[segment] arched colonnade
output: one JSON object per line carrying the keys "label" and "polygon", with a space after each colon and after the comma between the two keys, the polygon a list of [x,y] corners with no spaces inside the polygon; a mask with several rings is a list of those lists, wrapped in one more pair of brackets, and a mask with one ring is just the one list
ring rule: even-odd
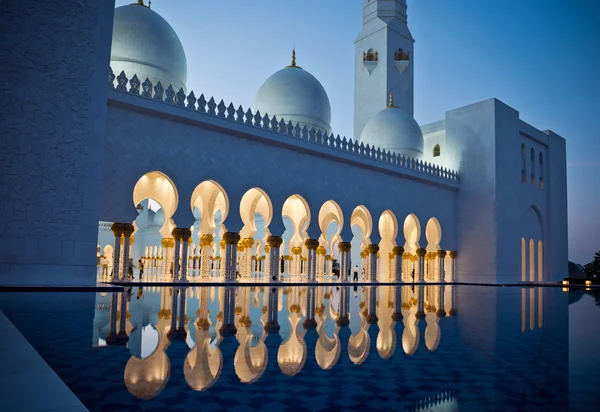
{"label": "arched colonnade", "polygon": [[[241,197],[238,204],[233,204],[227,192],[218,182],[207,180],[197,186],[188,201],[194,220],[186,226],[173,218],[181,204],[176,186],[170,178],[157,170],[141,176],[133,189],[133,206],[138,208],[142,201],[152,200],[161,208],[164,219],[159,230],[161,244],[145,245],[141,258],[146,267],[159,268],[161,276],[184,280],[191,276],[199,276],[204,279],[219,279],[227,282],[262,278],[277,282],[284,276],[293,281],[322,281],[336,272],[342,281],[350,281],[354,270],[351,261],[351,250],[359,248],[362,280],[376,282],[455,282],[455,267],[456,251],[445,250],[442,246],[442,226],[436,217],[429,218],[423,230],[419,219],[414,213],[398,217],[390,208],[374,216],[366,205],[358,205],[347,215],[333,198],[313,206],[300,194],[290,194],[278,207],[263,189],[256,187],[247,190]],[[138,228],[135,221],[131,223],[114,222],[111,228],[115,238],[112,252],[113,268],[113,278],[123,277],[127,272],[125,262],[130,262],[131,246]],[[230,227],[228,217],[239,212],[241,227]]]}

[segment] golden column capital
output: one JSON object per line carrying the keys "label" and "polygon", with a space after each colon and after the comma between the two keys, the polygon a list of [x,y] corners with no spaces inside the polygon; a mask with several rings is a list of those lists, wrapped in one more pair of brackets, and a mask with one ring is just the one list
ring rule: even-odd
{"label": "golden column capital", "polygon": [[175,241],[179,241],[182,239],[183,235],[183,229],[181,228],[174,228],[171,233]]}
{"label": "golden column capital", "polygon": [[420,248],[416,250],[416,252],[417,256],[422,257],[424,257],[427,253],[426,249],[422,248]]}
{"label": "golden column capital", "polygon": [[241,237],[240,237],[239,233],[235,232],[227,232],[223,234],[223,239],[227,245],[237,245],[239,242]]}
{"label": "golden column capital", "polygon": [[123,223],[116,222],[112,224],[111,229],[115,237],[120,237],[123,233]]}
{"label": "golden column capital", "polygon": [[457,252],[455,251],[449,251],[449,256],[451,259],[455,259],[457,256]]}
{"label": "golden column capital", "polygon": [[255,242],[253,238],[245,238],[244,240],[243,238],[242,245],[246,248],[251,248],[254,244]]}
{"label": "golden column capital", "polygon": [[133,233],[135,230],[133,224],[129,223],[123,223],[123,235],[126,237],[130,237]]}
{"label": "golden column capital", "polygon": [[444,250],[438,250],[437,252],[437,256],[441,258],[444,258],[446,256],[447,252]]}
{"label": "golden column capital", "polygon": [[325,260],[328,260],[329,261],[333,260],[332,255],[325,255]]}
{"label": "golden column capital", "polygon": [[310,250],[317,250],[317,249],[319,246],[319,241],[316,239],[307,239],[305,242],[306,247]]}
{"label": "golden column capital", "polygon": [[[282,237],[278,236],[269,236],[269,237],[267,240],[268,246],[277,248],[281,246],[283,242],[283,241]],[[267,251],[266,248],[265,251]]]}
{"label": "golden column capital", "polygon": [[351,243],[349,242],[341,242],[338,244],[338,248],[340,252],[350,252],[351,248]]}
{"label": "golden column capital", "polygon": [[191,239],[192,234],[190,229],[186,228],[182,228],[184,229],[181,229],[182,236],[182,240],[189,243],[189,242]]}
{"label": "golden column capital", "polygon": [[360,256],[363,260],[364,259],[367,257],[367,253],[366,253],[363,251],[360,252]]}
{"label": "golden column capital", "polygon": [[205,234],[201,236],[200,241],[200,247],[209,246],[211,246],[214,240],[214,236],[211,234]]}
{"label": "golden column capital", "polygon": [[326,254],[326,248],[322,246],[319,246],[317,249],[317,254],[323,256],[327,255]]}
{"label": "golden column capital", "polygon": [[405,252],[403,247],[399,246],[395,246],[392,250],[392,253],[396,256],[400,256],[404,255]]}
{"label": "golden column capital", "polygon": [[270,246],[269,245],[265,245],[263,249],[265,253],[269,253],[270,249]]}
{"label": "golden column capital", "polygon": [[174,247],[174,239],[172,238],[163,238],[161,242],[161,245],[165,248],[170,248]]}
{"label": "golden column capital", "polygon": [[302,248],[300,247],[293,247],[292,250],[292,254],[296,255],[300,255],[302,252]]}
{"label": "golden column capital", "polygon": [[368,253],[373,254],[374,254],[378,253],[380,249],[378,244],[371,244],[369,245],[368,245],[366,249],[367,249]]}

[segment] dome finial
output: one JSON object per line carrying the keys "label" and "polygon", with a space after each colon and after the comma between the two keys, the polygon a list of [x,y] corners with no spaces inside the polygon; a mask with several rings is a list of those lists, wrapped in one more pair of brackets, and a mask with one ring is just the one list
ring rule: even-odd
{"label": "dome finial", "polygon": [[389,97],[389,103],[388,107],[392,108],[395,107],[393,103],[393,94],[390,90]]}
{"label": "dome finial", "polygon": [[144,2],[142,1],[144,0],[137,0],[137,5],[144,6],[145,6]]}
{"label": "dome finial", "polygon": [[292,54],[292,58],[291,67],[296,67],[296,55],[295,48],[294,46]]}

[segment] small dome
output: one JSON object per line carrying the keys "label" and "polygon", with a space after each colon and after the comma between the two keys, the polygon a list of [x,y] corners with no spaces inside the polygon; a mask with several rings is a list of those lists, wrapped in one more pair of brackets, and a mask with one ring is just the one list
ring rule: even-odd
{"label": "small dome", "polygon": [[259,90],[255,99],[254,110],[258,110],[263,115],[268,114],[271,118],[275,115],[279,121],[282,117],[286,123],[290,121],[294,124],[300,123],[301,127],[305,125],[309,128],[321,129],[329,134],[331,130],[331,109],[328,95],[319,81],[312,75],[295,64],[295,52],[291,65],[275,73],[265,81]]}
{"label": "small dome", "polygon": [[424,148],[424,140],[422,131],[418,124],[412,116],[403,110],[393,106],[393,101],[389,106],[372,117],[365,126],[361,134],[360,141],[366,145],[367,144],[399,154],[414,157],[422,157]]}
{"label": "small dome", "polygon": [[116,77],[123,71],[130,80],[135,73],[142,84],[147,77],[155,86],[159,80],[166,90],[170,84],[177,91],[182,87],[186,92],[187,70],[187,59],[179,37],[167,21],[141,2],[115,8],[110,65]]}

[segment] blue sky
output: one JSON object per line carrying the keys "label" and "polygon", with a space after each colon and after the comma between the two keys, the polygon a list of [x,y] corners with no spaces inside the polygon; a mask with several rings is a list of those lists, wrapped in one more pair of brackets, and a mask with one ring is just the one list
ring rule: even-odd
{"label": "blue sky", "polygon": [[[415,40],[415,118],[421,124],[443,119],[445,111],[494,97],[519,110],[522,119],[540,129],[551,129],[567,139],[569,199],[569,257],[576,262],[587,263],[600,247],[600,223],[596,212],[600,203],[600,79],[600,25],[595,21],[600,13],[600,0],[409,0],[409,24]],[[248,108],[253,104],[254,97],[262,82],[277,70],[290,63],[292,46],[296,47],[299,64],[318,78],[328,92],[332,108],[332,127],[335,134],[352,136],[353,116],[354,41],[360,29],[363,0],[154,0],[151,7],[163,16],[177,31],[185,49],[188,60],[188,89]],[[117,6],[133,2],[117,0]]]}

